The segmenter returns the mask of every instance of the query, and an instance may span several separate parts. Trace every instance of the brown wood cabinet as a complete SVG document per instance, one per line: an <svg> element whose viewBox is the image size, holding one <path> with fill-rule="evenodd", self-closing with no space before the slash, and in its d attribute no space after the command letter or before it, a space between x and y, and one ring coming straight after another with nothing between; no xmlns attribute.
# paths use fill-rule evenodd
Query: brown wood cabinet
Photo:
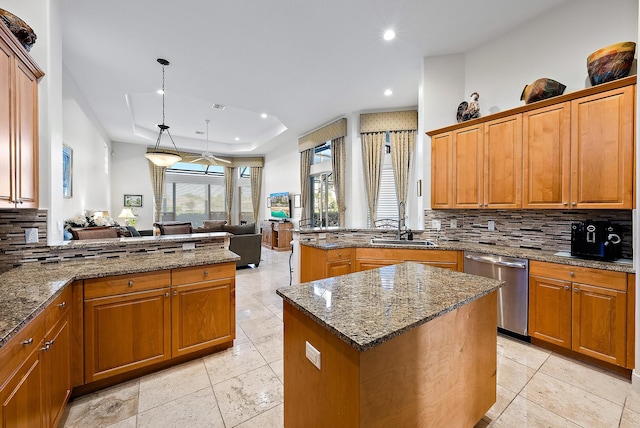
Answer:
<svg viewBox="0 0 640 428"><path fill-rule="evenodd" d="M457 271L462 269L462 264L459 260L460 255L458 251L448 250L394 249L386 248L357 248L355 256L355 271L357 272L410 261L417 262L427 265L444 268Z"/></svg>
<svg viewBox="0 0 640 428"><path fill-rule="evenodd" d="M300 264L301 268L300 275L300 282L307 282L346 274L354 272L353 257L354 249L350 248L321 249L304 245L300 245Z"/></svg>
<svg viewBox="0 0 640 428"><path fill-rule="evenodd" d="M432 139L432 208L455 208L616 209L630 209L634 207L634 195L635 105L636 77L627 78L528 105L475 120L470 124L460 124L428 132ZM447 178L446 168L448 164L446 146L450 138L452 146L452 159L453 171L450 183ZM447 204L448 188L452 188L453 203Z"/></svg>
<svg viewBox="0 0 640 428"><path fill-rule="evenodd" d="M453 174L452 176L453 135L451 131L443 134L434 136L431 141L431 201L432 208L452 208L453 204L452 183Z"/></svg>
<svg viewBox="0 0 640 428"><path fill-rule="evenodd" d="M232 343L235 338L235 262L128 275L124 275L84 280L84 344L85 378L86 383L108 378L140 368L152 365L217 345L225 343Z"/></svg>
<svg viewBox="0 0 640 428"><path fill-rule="evenodd" d="M282 251L291 250L291 246L293 226L291 222L262 221L262 245L273 250Z"/></svg>
<svg viewBox="0 0 640 428"><path fill-rule="evenodd" d="M529 332L532 337L566 348L587 356L619 366L630 368L634 361L627 361L627 321L628 315L627 292L627 274L624 273L542 262L530 261L529 294L530 298L529 317Z"/></svg>
<svg viewBox="0 0 640 428"><path fill-rule="evenodd" d="M0 387L0 423L2 428L25 427L39 428L47 425L45 410L45 395L43 391L45 383L45 373L43 364L44 330L44 314L40 314L28 324L9 342L0 349L0 360L8 362L0 370L0 378L2 383Z"/></svg>
<svg viewBox="0 0 640 428"><path fill-rule="evenodd" d="M570 199L570 130L571 110L569 102L559 104L530 111L523 113L523 165L524 175L523 198L523 208L552 208L559 209L568 208Z"/></svg>
<svg viewBox="0 0 640 428"><path fill-rule="evenodd" d="M171 304L172 328L172 349L171 356L176 357L226 342L232 341L235 337L235 264L231 263L217 265L182 268L172 270Z"/></svg>
<svg viewBox="0 0 640 428"><path fill-rule="evenodd" d="M635 99L633 85L577 99L572 101L571 141L572 163L571 168L572 194L572 207L581 209L604 208L632 209L634 138L634 111Z"/></svg>
<svg viewBox="0 0 640 428"><path fill-rule="evenodd" d="M5 26L0 26L0 97L0 207L38 208L38 80L45 75Z"/></svg>

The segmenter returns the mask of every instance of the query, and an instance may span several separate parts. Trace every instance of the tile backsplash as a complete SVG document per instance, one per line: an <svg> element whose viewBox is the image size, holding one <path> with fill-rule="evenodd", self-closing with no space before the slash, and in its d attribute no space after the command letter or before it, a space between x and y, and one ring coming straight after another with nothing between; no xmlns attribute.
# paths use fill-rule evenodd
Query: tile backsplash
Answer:
<svg viewBox="0 0 640 428"><path fill-rule="evenodd" d="M423 237L436 241L463 241L504 246L559 251L570 251L570 223L587 219L598 220L608 220L620 225L622 229L622 252L624 258L632 258L632 210L570 210L566 211L544 210L425 210L425 230ZM439 231L433 227L433 220L439 220L441 226ZM494 221L495 231L488 230L488 221ZM457 224L455 228L450 227L453 219Z"/></svg>

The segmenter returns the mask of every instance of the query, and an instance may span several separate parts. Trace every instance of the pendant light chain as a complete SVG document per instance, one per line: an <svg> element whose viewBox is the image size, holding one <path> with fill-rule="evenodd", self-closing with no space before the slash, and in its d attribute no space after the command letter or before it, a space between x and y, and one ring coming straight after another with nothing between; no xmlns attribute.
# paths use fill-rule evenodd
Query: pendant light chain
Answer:
<svg viewBox="0 0 640 428"><path fill-rule="evenodd" d="M165 66L163 63L162 68L162 123L164 126L165 122Z"/></svg>

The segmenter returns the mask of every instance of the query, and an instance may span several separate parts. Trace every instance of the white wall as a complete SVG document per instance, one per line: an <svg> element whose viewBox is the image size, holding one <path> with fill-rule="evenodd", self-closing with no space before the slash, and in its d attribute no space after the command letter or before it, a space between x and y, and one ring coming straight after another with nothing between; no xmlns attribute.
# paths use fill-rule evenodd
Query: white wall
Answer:
<svg viewBox="0 0 640 428"><path fill-rule="evenodd" d="M465 58L465 95L477 91L480 95L481 114L485 115L523 105L520 96L525 85L543 77L553 78L567 86L565 94L591 86L587 74L586 59L592 52L610 44L623 41L638 41L638 0L611 0L604 3L598 0L584 0L571 2L523 25L506 36L466 53Z"/></svg>
<svg viewBox="0 0 640 428"><path fill-rule="evenodd" d="M113 142L111 148L111 176L110 211L115 220L122 223L123 219L115 218L124 207L124 194L143 195L143 207L134 209L138 216L136 220L136 229L143 230L153 228L153 192L149 170L148 161L144 156L148 147L142 145Z"/></svg>
<svg viewBox="0 0 640 428"><path fill-rule="evenodd" d="M266 205L266 199L270 193L285 192L289 192L292 200L294 194L300 194L300 156L297 144L297 140L292 140L282 146L277 150L265 155L265 159L263 171L263 175L262 196L259 215L258 219L266 219L270 218L270 213ZM301 211L299 208L293 208L292 202L292 218L295 224L300 219Z"/></svg>
<svg viewBox="0 0 640 428"><path fill-rule="evenodd" d="M94 117L92 112L69 73L65 69L63 75L63 101L62 105L63 119L63 143L73 149L72 198L62 200L61 218L67 219L83 213L87 210L108 210L112 216L117 215L111 208L110 191L111 186L109 170L111 146L109 137Z"/></svg>

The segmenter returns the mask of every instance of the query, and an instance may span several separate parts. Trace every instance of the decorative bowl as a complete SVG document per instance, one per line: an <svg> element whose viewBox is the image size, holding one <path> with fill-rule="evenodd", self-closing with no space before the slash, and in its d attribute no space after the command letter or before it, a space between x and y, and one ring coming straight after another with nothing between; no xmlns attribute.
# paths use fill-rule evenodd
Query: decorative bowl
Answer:
<svg viewBox="0 0 640 428"><path fill-rule="evenodd" d="M15 15L3 9L0 9L0 21L4 22L4 23L28 52L30 50L33 44L35 44L37 37L32 28L21 19Z"/></svg>
<svg viewBox="0 0 640 428"><path fill-rule="evenodd" d="M549 78L541 78L528 85L526 85L523 90L520 100L524 100L526 104L561 95L567 87L561 83Z"/></svg>
<svg viewBox="0 0 640 428"><path fill-rule="evenodd" d="M589 55L587 59L587 67L590 80L593 86L625 77L629 74L630 69L634 59L636 44L635 42L620 42L602 48Z"/></svg>

